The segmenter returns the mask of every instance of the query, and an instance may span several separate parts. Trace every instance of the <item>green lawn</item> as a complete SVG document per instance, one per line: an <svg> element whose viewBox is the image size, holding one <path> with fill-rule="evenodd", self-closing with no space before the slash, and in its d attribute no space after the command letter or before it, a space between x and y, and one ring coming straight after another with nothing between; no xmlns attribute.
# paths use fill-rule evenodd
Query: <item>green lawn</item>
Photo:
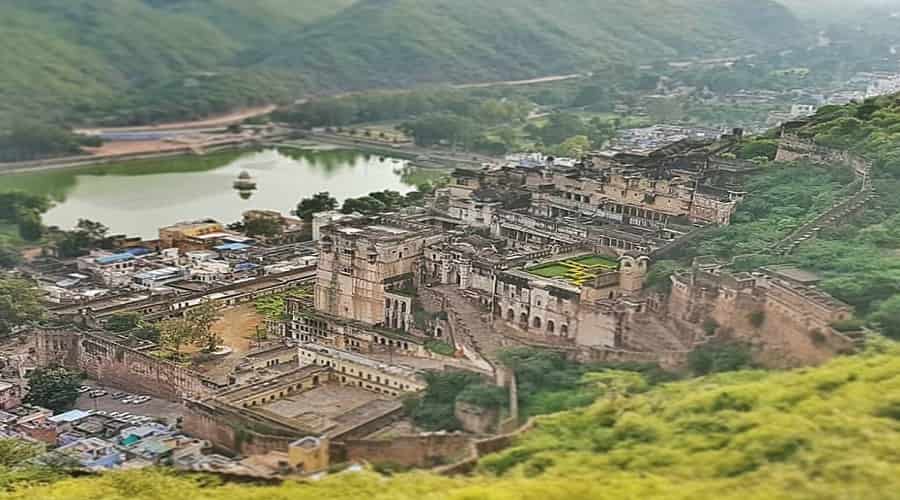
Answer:
<svg viewBox="0 0 900 500"><path fill-rule="evenodd" d="M527 270L530 273L539 276L549 278L557 278L563 276L570 270L561 264L554 263Z"/></svg>
<svg viewBox="0 0 900 500"><path fill-rule="evenodd" d="M545 278L560 279L564 279L576 285L582 285L587 279L595 277L602 272L608 270L617 269L618 265L615 261L605 257L595 255L545 264L526 270L531 274ZM573 264L581 267L583 272L579 274L573 266Z"/></svg>
<svg viewBox="0 0 900 500"><path fill-rule="evenodd" d="M614 269L618 268L618 263L611 259L604 257L595 255L576 259L573 260L573 262L583 265L591 267L598 266L602 266L609 269Z"/></svg>

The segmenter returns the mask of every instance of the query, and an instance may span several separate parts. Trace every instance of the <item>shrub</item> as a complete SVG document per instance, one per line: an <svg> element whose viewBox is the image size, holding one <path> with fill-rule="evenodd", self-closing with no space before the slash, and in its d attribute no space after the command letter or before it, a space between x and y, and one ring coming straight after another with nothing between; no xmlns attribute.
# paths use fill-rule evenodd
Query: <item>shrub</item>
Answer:
<svg viewBox="0 0 900 500"><path fill-rule="evenodd" d="M753 367L752 357L749 348L744 343L713 343L705 345L691 352L688 358L688 364L692 371L696 375L734 371Z"/></svg>

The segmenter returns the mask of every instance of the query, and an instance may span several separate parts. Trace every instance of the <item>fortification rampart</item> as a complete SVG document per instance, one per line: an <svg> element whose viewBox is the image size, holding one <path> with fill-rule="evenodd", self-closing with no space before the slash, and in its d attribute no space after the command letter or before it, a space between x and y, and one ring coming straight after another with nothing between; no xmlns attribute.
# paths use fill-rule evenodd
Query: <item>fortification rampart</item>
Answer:
<svg viewBox="0 0 900 500"><path fill-rule="evenodd" d="M131 392L150 395L177 402L186 397L202 397L210 394L217 387L192 370L125 345L120 339L100 332L83 332L71 327L60 328L36 327L33 333L35 339L36 357L41 366L57 365L84 372L87 376L104 384Z"/></svg>

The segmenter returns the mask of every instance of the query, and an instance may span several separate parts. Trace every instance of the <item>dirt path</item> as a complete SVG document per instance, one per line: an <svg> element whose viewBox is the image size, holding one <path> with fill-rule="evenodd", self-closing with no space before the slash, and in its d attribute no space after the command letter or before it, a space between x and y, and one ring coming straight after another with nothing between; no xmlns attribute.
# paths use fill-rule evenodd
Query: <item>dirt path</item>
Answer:
<svg viewBox="0 0 900 500"><path fill-rule="evenodd" d="M110 133L125 132L143 132L167 130L177 130L224 126L241 122L246 119L264 115L270 113L276 109L275 105L263 106L241 110L226 114L195 121L177 122L146 126L118 127L77 129L76 133L91 133L106 132Z"/></svg>
<svg viewBox="0 0 900 500"><path fill-rule="evenodd" d="M512 80L488 82L453 85L453 88L460 89L485 88L495 86L512 86L529 85L562 81L584 77L586 75L580 74L570 74L566 75L558 75L520 80Z"/></svg>

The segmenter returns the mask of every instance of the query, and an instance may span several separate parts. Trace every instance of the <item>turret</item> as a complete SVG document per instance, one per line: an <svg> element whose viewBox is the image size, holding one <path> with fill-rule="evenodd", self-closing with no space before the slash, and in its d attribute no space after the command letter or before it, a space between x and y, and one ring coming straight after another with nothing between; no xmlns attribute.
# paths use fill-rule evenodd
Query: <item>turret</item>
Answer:
<svg viewBox="0 0 900 500"><path fill-rule="evenodd" d="M620 266L620 287L624 295L635 295L640 293L643 289L648 272L650 260L649 256L638 254L628 253L619 258Z"/></svg>

